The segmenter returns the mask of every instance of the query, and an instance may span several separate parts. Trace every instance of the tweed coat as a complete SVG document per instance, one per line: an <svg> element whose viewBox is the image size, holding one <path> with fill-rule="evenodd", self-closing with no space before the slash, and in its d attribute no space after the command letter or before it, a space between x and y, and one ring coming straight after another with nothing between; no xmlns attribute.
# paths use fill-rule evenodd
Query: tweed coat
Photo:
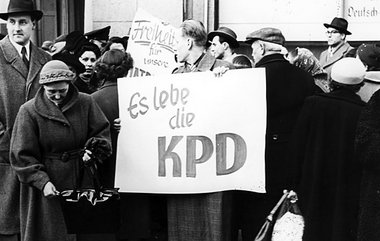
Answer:
<svg viewBox="0 0 380 241"><path fill-rule="evenodd" d="M264 222L266 217L280 198L283 190L292 188L293 180L293 162L289 155L289 149L291 136L299 113L306 98L314 93L315 89L314 79L311 75L298 67L290 64L281 54L271 54L264 57L254 65L257 68L265 68L266 72L267 119L265 156L266 178L266 194L250 193L242 193L240 204L242 211L240 218L243 238L249 240L253 240Z"/></svg>
<svg viewBox="0 0 380 241"><path fill-rule="evenodd" d="M330 58L329 54L328 49L327 49L321 53L319 60L323 68L328 74L329 78L330 78L332 66L335 63L339 60L345 57L354 57L354 55L353 51L356 50L348 43L346 42L340 46L333 54Z"/></svg>
<svg viewBox="0 0 380 241"><path fill-rule="evenodd" d="M95 137L105 145L100 148L106 153L110 155L111 151L109 124L106 118L91 96L78 92L74 86L70 83L68 102L60 109L46 97L42 86L38 92L35 98L22 105L16 119L11 141L11 152L10 159L12 167L15 171L21 183L20 213L21 225L21 241L66 240L67 233L58 197L47 199L42 192L46 182L51 181L59 191L76 187L77 183L78 172L82 166L82 155L80 149L84 148L86 141Z"/></svg>
<svg viewBox="0 0 380 241"><path fill-rule="evenodd" d="M13 234L19 232L18 208L19 204L19 184L15 175L11 169L9 162L9 148L13 125L20 106L28 100L34 97L39 87L39 74L43 65L52 58L48 54L31 43L30 61L29 72L16 49L12 44L8 36L0 41L0 201L1 205L0 210L0 234Z"/></svg>
<svg viewBox="0 0 380 241"><path fill-rule="evenodd" d="M355 92L345 89L339 89L332 92L309 97L305 102L297 123L295 133L295 159L298 163L297 186L296 191L298 195L300 208L305 220L305 226L303 240L308 241L356 241L356 236L360 181L361 175L361 166L354 152L354 143L357 124L361 111L365 104Z"/></svg>
<svg viewBox="0 0 380 241"><path fill-rule="evenodd" d="M216 193L200 194L172 195L168 195L167 201L168 215L168 229L169 241L175 241L179 240L184 241L217 241L230 240L229 220L230 220L229 212L231 207L227 207L224 205L231 204L228 200L232 197L225 192L214 192ZM206 53L200 61L198 65L193 71L196 72L211 71L217 67L224 66L233 69L233 65L225 61L215 59L210 53ZM185 66L181 66L172 73L185 73L191 71Z"/></svg>
<svg viewBox="0 0 380 241"><path fill-rule="evenodd" d="M374 93L365 107L364 107L358 122L356 137L356 152L363 169L362 179L360 193L358 231L358 241L376 240L380 240L380 218L380 147L379 149L380 141L380 92L379 90Z"/></svg>

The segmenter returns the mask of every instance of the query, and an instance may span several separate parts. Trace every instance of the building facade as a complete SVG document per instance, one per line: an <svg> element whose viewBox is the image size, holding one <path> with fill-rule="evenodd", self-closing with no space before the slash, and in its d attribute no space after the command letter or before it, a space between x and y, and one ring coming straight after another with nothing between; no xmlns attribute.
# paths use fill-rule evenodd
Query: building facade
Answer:
<svg viewBox="0 0 380 241"><path fill-rule="evenodd" d="M247 34L259 28L271 26L281 29L287 41L287 47L291 49L298 46L312 49L317 55L326 45L325 29L322 23L330 23L335 16L347 18L349 25L349 29L353 34L346 38L354 47L363 42L380 42L380 31L376 31L380 26L380 0L270 0L264 1L256 0L128 0L35 0L38 7L45 15L38 25L38 29L33 39L39 44L46 40L51 40L60 35L76 30L85 32L111 25L110 36L123 36L128 35L136 10L142 8L156 17L175 26L179 26L183 20L192 18L203 21L208 31L212 31L221 26L227 26L234 30L237 34L239 41L244 41ZM1 13L6 10L9 0L2 0L0 4ZM243 44L239 51L249 54L250 48ZM5 23L0 21L2 34L6 33Z"/></svg>

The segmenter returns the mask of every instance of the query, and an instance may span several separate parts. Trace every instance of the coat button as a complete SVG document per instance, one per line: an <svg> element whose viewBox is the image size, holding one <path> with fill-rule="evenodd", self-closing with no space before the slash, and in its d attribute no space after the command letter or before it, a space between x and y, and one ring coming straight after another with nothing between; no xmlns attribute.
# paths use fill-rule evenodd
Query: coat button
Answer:
<svg viewBox="0 0 380 241"><path fill-rule="evenodd" d="M279 135L276 134L272 135L272 139L276 141L277 139L278 141L278 136Z"/></svg>

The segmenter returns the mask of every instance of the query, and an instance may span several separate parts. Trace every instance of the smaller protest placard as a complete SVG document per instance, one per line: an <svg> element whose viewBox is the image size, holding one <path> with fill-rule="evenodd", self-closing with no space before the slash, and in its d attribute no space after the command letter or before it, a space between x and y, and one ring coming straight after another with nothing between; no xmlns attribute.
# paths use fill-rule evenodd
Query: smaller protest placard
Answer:
<svg viewBox="0 0 380 241"><path fill-rule="evenodd" d="M128 43L128 51L134 59L134 69L130 71L129 77L146 76L171 73L176 66L173 48L176 42L175 38L177 29L162 20L155 17L139 8L135 15L131 28Z"/></svg>

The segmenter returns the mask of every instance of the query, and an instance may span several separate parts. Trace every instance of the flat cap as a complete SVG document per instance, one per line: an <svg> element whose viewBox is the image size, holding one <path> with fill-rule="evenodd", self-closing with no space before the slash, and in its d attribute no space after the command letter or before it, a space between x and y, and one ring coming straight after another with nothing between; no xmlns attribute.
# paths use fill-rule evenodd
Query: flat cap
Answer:
<svg viewBox="0 0 380 241"><path fill-rule="evenodd" d="M255 41L258 40L260 40L273 43L278 44L283 46L285 43L285 39L282 33L279 29L267 27L268 28L263 28L253 32L249 34L246 38L246 43L251 44Z"/></svg>

